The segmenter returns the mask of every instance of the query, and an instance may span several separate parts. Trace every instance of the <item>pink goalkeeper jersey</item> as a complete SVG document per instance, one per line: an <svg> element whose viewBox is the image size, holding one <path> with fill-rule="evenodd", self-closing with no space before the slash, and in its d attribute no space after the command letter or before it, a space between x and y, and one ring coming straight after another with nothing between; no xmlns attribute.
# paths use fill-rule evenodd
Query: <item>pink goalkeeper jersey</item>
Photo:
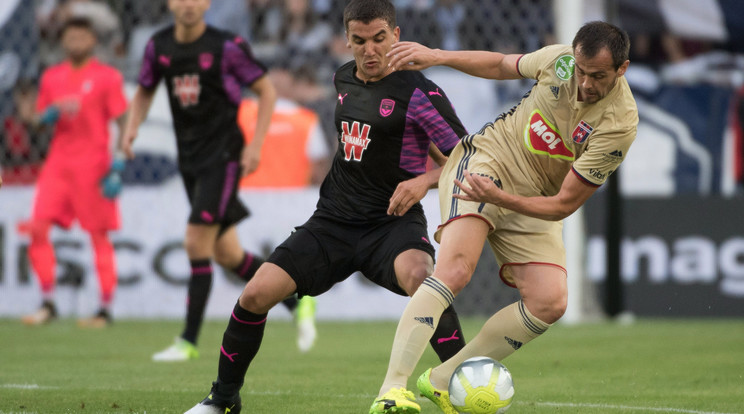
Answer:
<svg viewBox="0 0 744 414"><path fill-rule="evenodd" d="M83 168L110 158L110 141L109 122L125 112L127 104L123 91L123 76L114 68L93 58L81 68L73 68L69 62L64 62L51 67L42 75L37 104L37 111L42 112L49 106L53 104L60 108L61 114L55 128L48 159Z"/></svg>

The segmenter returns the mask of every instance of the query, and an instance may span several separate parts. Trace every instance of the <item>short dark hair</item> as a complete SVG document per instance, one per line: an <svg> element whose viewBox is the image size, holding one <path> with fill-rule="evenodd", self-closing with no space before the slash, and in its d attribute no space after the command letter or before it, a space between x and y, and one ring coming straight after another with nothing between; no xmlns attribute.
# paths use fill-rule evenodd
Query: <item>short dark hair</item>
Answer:
<svg viewBox="0 0 744 414"><path fill-rule="evenodd" d="M388 0L351 0L344 9L343 18L345 30L348 29L349 22L355 20L367 24L376 19L382 19L388 23L391 29L396 28L396 11L394 5Z"/></svg>
<svg viewBox="0 0 744 414"><path fill-rule="evenodd" d="M575 36L572 45L574 52L580 44L582 54L589 58L596 56L605 46L611 53L614 65L616 70L629 58L630 42L628 34L623 30L612 24L600 21L592 21L582 26Z"/></svg>
<svg viewBox="0 0 744 414"><path fill-rule="evenodd" d="M91 20L86 17L81 17L72 17L66 20L59 31L59 35L61 36L65 33L67 29L72 28L76 28L83 29L87 30L95 36L97 36L97 33Z"/></svg>

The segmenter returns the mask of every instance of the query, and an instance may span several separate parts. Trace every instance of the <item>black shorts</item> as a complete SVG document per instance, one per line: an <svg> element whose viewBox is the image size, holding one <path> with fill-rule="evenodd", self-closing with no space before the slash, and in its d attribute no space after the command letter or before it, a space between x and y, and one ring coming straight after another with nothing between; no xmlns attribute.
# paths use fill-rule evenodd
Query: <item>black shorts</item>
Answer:
<svg viewBox="0 0 744 414"><path fill-rule="evenodd" d="M361 271L366 278L378 285L400 295L407 296L406 292L399 287L394 269L394 260L401 253L410 249L417 249L426 252L434 259L435 251L428 238L426 220L422 215L407 214L402 217L391 217L380 222L350 225L314 215L304 224L296 228L289 238L276 248L267 261L277 265L287 272L297 285L297 293L301 296L307 295L316 296L329 290L333 285L346 279L356 271Z"/></svg>
<svg viewBox="0 0 744 414"><path fill-rule="evenodd" d="M238 161L231 161L193 172L189 171L181 171L182 176L188 199L191 206L191 212L187 221L192 224L219 224L221 230L225 230L249 215L249 211L238 198L237 191L241 176L240 165Z"/></svg>

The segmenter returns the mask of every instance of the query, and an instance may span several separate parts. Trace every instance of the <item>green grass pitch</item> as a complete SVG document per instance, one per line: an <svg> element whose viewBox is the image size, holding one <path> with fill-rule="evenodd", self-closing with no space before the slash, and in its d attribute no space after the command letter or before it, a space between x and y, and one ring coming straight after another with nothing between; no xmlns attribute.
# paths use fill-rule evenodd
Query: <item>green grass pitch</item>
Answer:
<svg viewBox="0 0 744 414"><path fill-rule="evenodd" d="M642 320L630 325L602 323L573 326L555 325L543 336L503 361L514 377L517 397L508 413L684 413L695 414L744 413L744 320ZM186 363L151 363L150 354L170 344L182 325L175 321L118 321L107 330L78 330L73 320L63 320L44 327L24 327L17 320L0 319L0 414L109 413L133 414L182 413L204 397L216 375L219 344L227 320L206 322L199 346L201 359ZM244 413L366 413L384 377L396 323L392 322L321 322L317 344L307 355L296 352L294 327L289 321L269 320L262 349L250 369L242 393ZM415 377L437 361L433 352L428 348L408 387L415 387ZM465 338L472 338L484 319L464 319ZM422 413L439 413L437 407L421 397Z"/></svg>

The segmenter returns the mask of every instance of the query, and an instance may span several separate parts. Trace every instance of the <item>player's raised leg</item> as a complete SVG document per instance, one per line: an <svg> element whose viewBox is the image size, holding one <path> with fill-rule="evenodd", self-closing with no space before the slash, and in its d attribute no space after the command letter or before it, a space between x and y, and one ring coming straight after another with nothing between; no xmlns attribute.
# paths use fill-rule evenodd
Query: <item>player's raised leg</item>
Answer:
<svg viewBox="0 0 744 414"><path fill-rule="evenodd" d="M408 249L397 256L394 261L394 267L398 284L409 296L413 295L426 278L434 272L434 262L432 256L424 250L414 249ZM453 305L449 305L444 311L429 342L441 361L447 360L465 346L465 342L458 316Z"/></svg>
<svg viewBox="0 0 744 414"><path fill-rule="evenodd" d="M412 297L400 319L393 344L388 370L377 400L373 403L370 413L391 413L396 411L380 403L390 391L406 387L407 382L434 332L445 309L451 305L455 297L469 281L476 266L489 230L488 224L479 218L471 217L464 217L448 223L442 231L442 242L440 247L438 263L433 275L425 279L421 286Z"/></svg>
<svg viewBox="0 0 744 414"><path fill-rule="evenodd" d="M236 229L234 225L223 231L219 236L215 245L215 261L223 267L231 270L246 282L250 281L260 266L264 263L263 259L242 249ZM307 295L300 300L293 294L281 302L293 315L298 329L297 340L297 346L301 352L307 352L312 348L317 335L315 325L315 298Z"/></svg>
<svg viewBox="0 0 744 414"><path fill-rule="evenodd" d="M434 368L431 374L431 382L436 388L447 389L450 377L459 364L472 357L479 356L488 356L498 361L502 360L545 332L550 326L562 316L566 309L567 295L566 274L564 269L558 266L542 264L526 264L522 265L509 265L509 271L523 299L501 309L486 322L479 333L471 340L461 352L451 359Z"/></svg>
<svg viewBox="0 0 744 414"><path fill-rule="evenodd" d="M206 398L190 410L186 414L239 413L241 408L240 392L248 367L259 350L262 340L268 311L283 299L295 292L297 287L294 281L283 269L272 263L265 263L246 286L232 312L220 349L218 377L212 384L212 389Z"/></svg>

